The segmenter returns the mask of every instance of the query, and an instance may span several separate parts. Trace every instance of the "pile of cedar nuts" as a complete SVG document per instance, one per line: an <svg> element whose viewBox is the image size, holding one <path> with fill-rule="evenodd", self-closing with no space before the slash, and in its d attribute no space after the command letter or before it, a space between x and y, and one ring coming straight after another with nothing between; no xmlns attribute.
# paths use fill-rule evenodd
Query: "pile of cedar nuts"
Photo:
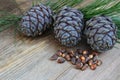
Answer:
<svg viewBox="0 0 120 80"><path fill-rule="evenodd" d="M89 66L91 70L94 70L98 67L96 66L100 66L102 63L102 61L98 59L98 53L93 51L84 50L78 49L76 51L70 50L60 49L62 50L58 50L53 56L51 56L50 60L57 60L58 63L64 63L65 61L69 61L71 63L77 67L75 68L82 70L83 71L87 69Z"/></svg>

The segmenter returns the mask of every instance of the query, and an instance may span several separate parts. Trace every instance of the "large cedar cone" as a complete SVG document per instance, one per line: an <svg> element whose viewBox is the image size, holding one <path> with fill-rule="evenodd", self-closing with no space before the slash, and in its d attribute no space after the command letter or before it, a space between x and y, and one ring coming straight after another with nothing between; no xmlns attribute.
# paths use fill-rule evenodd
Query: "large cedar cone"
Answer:
<svg viewBox="0 0 120 80"><path fill-rule="evenodd" d="M97 51L100 52L104 52L109 50L113 48L115 44L117 39L116 34L116 30L117 32L116 26L110 18L106 16L96 16L87 21L86 26L84 33L85 34L87 39L87 43L90 45L92 49Z"/></svg>
<svg viewBox="0 0 120 80"><path fill-rule="evenodd" d="M37 5L33 7L28 11L26 13L22 18L21 22L20 23L20 27L19 28L20 32L27 36L32 36L32 37L40 35L48 28L50 28L53 22L53 17L52 19L53 13L50 8L45 6L46 5L40 4L38 5Z"/></svg>
<svg viewBox="0 0 120 80"><path fill-rule="evenodd" d="M55 21L54 29L55 37L62 45L68 46L66 47L71 47L77 45L78 43L81 39L81 35L83 28L83 14L79 11L76 9L74 9L69 7L65 7L59 11L55 19L56 23Z"/></svg>

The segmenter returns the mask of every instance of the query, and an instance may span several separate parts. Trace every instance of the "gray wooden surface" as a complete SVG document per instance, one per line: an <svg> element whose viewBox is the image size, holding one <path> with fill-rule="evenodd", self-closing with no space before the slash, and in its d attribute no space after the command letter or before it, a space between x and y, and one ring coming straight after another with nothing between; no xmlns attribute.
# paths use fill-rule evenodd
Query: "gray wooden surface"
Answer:
<svg viewBox="0 0 120 80"><path fill-rule="evenodd" d="M76 70L73 65L69 64L71 63L66 62L63 64L57 64L57 62L49 60L50 56L52 56L56 51L56 50L60 48L60 46L54 39L53 35L46 34L37 38L30 38L19 35L14 33L14 29L12 26L11 28L0 33L0 80L120 80L120 44L116 44L115 47L117 48L114 48L111 50L105 53L99 55L103 62L103 64L94 71L88 69L85 71ZM12 7L17 8L18 5L20 8L24 8L24 10L23 11L27 9L31 4L31 0L16 0L16 3L10 2L11 0L6 0L7 1L3 3L5 4L8 1L9 1L9 6L10 5L14 4L14 6ZM9 7L4 6L3 5L1 9L5 8L9 9ZM17 2L17 6L16 5Z"/></svg>

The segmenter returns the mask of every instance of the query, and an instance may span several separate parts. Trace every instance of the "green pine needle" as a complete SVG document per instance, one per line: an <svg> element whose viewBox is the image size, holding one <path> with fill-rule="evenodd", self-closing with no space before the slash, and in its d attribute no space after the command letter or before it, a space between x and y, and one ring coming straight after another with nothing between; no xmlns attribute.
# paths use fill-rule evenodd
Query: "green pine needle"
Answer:
<svg viewBox="0 0 120 80"><path fill-rule="evenodd" d="M120 1L116 0L94 0L94 2L85 7L81 9L80 7L80 9L84 14L86 19L90 19L92 17L96 15L106 15L111 16L115 15L115 14L120 12Z"/></svg>
<svg viewBox="0 0 120 80"><path fill-rule="evenodd" d="M5 30L12 26L12 25L17 26L19 21L20 21L21 17L22 16L19 16L12 14L2 11L0 13L1 17L0 18L0 32Z"/></svg>
<svg viewBox="0 0 120 80"><path fill-rule="evenodd" d="M50 7L54 12L58 12L63 6L68 6L73 7L77 6L83 1L85 0L45 0L45 5L51 6Z"/></svg>

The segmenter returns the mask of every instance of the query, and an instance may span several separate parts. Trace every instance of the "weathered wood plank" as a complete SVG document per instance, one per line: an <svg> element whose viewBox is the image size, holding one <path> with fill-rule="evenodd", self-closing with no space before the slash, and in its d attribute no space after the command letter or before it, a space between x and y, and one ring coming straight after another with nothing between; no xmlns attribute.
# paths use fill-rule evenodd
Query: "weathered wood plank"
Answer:
<svg viewBox="0 0 120 80"><path fill-rule="evenodd" d="M7 45L0 49L1 50L0 57L1 61L0 59L1 66L0 64L0 79L7 80L27 80L25 79L34 80L40 80L38 79L45 80L69 80L88 79L90 78L96 80L102 80L100 79L107 80L105 79L114 80L112 79L119 80L120 78L120 71L119 66L120 68L120 61L119 63L120 58L120 54L119 50L120 46L118 43L116 46L117 48L115 48L108 52L100 55L100 57L103 61L104 62L102 66L100 67L95 71L87 70L83 72L78 70L74 69L74 66L66 62L65 64L58 64L55 62L50 61L49 58L54 52L55 54L56 48L57 50L59 46L55 44L54 39L51 35L38 38L34 39L27 38L25 37L17 38L17 42L15 43L14 42L14 35L5 32L9 32L9 31L4 31L3 34L1 32L0 36L2 36L4 35L4 37L2 41L4 40ZM11 37L10 41L6 39L10 39L9 38ZM11 30L10 33L12 33L12 31ZM23 40L23 41L21 40L22 38ZM1 43L0 43L0 44L4 45ZM18 34L17 36L19 36ZM16 44L16 46L14 45ZM7 49L4 49L5 48Z"/></svg>

